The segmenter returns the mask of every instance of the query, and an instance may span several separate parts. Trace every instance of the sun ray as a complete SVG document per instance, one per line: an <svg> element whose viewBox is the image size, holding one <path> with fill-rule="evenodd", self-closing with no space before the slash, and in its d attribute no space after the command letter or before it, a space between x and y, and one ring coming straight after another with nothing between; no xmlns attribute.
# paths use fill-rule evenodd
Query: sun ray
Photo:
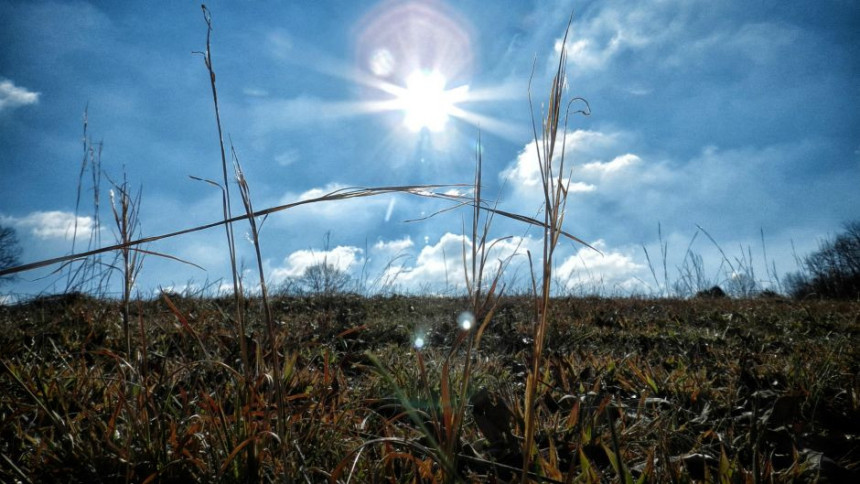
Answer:
<svg viewBox="0 0 860 484"><path fill-rule="evenodd" d="M531 129L527 126L509 122L485 115L479 114L454 105L450 112L450 116L461 120L473 126L478 127L481 131L493 134L505 139L518 142L522 140L523 133L527 133Z"/></svg>

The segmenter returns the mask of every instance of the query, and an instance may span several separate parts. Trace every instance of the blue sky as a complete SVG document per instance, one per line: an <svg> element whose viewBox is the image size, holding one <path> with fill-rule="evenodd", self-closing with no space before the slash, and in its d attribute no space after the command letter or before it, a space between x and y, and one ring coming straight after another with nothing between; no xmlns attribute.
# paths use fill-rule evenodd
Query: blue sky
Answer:
<svg viewBox="0 0 860 484"><path fill-rule="evenodd" d="M533 216L540 206L527 89L534 64L533 93L537 109L547 93L569 14L575 12L567 44L568 95L587 98L593 115L571 118L565 150L574 167L566 229L600 249L601 254L564 242L556 255L559 288L577 291L588 284L605 293L657 292L642 246L647 247L663 283L658 224L667 247L668 280L678 280L688 245L703 259L709 281L730 284L732 272L713 243L695 227L704 227L724 251L735 270L750 262L761 285L797 268L793 254L804 255L860 215L860 4L850 1L512 1L432 1L208 2L213 21L212 48L223 126L237 151L257 209L317 196L342 187L471 182L480 130L486 196L497 198L502 209ZM221 165L208 75L200 51L205 50L206 28L199 2L0 2L0 224L15 228L23 247L23 263L69 253L82 155L83 112L88 108L88 135L102 144L101 167L109 177L142 188L140 218L142 235L155 235L214 221L220 217L220 191L189 176L221 180ZM389 196L306 206L274 215L265 222L260 241L269 279L278 284L324 258L355 275L393 282L399 290L442 292L462 286L462 227L467 211L453 211L425 221L407 222L447 207L441 200ZM178 289L230 278L223 230L216 229L152 244L148 249L194 262L206 271L155 256L146 257L137 288L145 294L160 286ZM435 101L449 117L424 128L405 107L415 103L406 87L442 81L449 94ZM513 251L539 251L538 234L514 222L496 218L493 237L516 236L496 246L499 258ZM65 280L42 270L26 273L2 290L23 295L64 288ZM84 247L94 225L91 182L85 181L78 221L78 248ZM101 186L101 240L106 245L114 240L106 179ZM240 256L246 267L254 267L253 247L238 224ZM508 273L513 284L525 282L528 271L515 263Z"/></svg>

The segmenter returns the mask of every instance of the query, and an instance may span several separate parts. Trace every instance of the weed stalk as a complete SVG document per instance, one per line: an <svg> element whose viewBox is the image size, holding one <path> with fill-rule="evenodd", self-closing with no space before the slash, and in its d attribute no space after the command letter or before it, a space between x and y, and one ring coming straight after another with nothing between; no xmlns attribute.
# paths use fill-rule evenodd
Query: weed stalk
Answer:
<svg viewBox="0 0 860 484"><path fill-rule="evenodd" d="M231 202L228 173L228 166L216 86L216 78L211 55L211 42L212 24L211 15L204 3L201 7L207 27L206 44L206 49L203 53L205 65L209 74L214 107L221 159L223 180L222 191L222 207L233 282L233 293L235 308L235 316L238 328L240 347L240 355L244 372L246 388L239 399L242 406L251 401L250 392L250 385L253 380L254 374L250 365L244 314L244 296L236 261L236 254L235 241L232 222ZM258 477L258 469L255 445L247 445L247 470L250 478Z"/></svg>
<svg viewBox="0 0 860 484"><path fill-rule="evenodd" d="M234 168L243 203L247 214L254 246L260 283L262 303L264 311L264 317L268 335L269 348L271 349L271 360L276 398L276 404L278 416L277 421L277 435L281 438L286 438L286 425L287 419L284 404L279 353L276 335L274 318L269 300L268 291L264 271L263 262L259 240L259 230L254 213L250 192L250 188L241 169L240 163L235 151L231 145L231 151L234 163Z"/></svg>
<svg viewBox="0 0 860 484"><path fill-rule="evenodd" d="M523 464L520 483L525 483L537 450L534 445L537 420L537 390L540 380L543 352L549 321L549 311L551 302L553 258L558 241L563 232L563 225L566 207L570 175L565 179L564 167L566 127L571 105L577 101L584 102L585 108L575 112L587 115L591 113L588 102L581 98L572 98L565 107L562 103L563 93L565 87L566 43L572 20L571 15L563 39L557 69L552 82L549 99L540 137L533 117L533 131L544 199L543 242L541 266L542 276L540 295L535 294L537 318L534 328L531 367L527 377L524 402L525 414L524 423ZM561 150L557 175L553 167L562 111L565 117L561 135ZM529 87L529 102L531 107L531 81Z"/></svg>
<svg viewBox="0 0 860 484"><path fill-rule="evenodd" d="M133 359L129 315L131 294L134 284L142 266L142 254L139 248L130 247L128 243L134 239L135 232L139 230L138 210L140 205L141 190L133 199L129 192L127 180L124 173L122 184L113 183L114 189L110 190L111 208L118 233L117 237L123 246L119 254L122 260L122 265L119 269L123 279L122 307L121 311L123 332L126 348L128 360Z"/></svg>

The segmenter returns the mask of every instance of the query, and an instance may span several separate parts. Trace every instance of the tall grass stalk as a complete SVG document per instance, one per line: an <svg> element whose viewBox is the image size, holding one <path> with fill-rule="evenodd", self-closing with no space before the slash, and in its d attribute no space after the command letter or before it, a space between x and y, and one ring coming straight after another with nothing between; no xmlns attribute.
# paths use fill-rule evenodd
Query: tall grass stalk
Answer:
<svg viewBox="0 0 860 484"><path fill-rule="evenodd" d="M495 212L488 211L481 222L481 212L485 204L482 198L482 172L483 164L481 139L479 134L476 155L475 174L473 189L470 255L471 273L465 260L467 251L463 248L465 282L471 305L471 315L466 315L465 319L471 317L477 326L473 331L471 327L460 327L460 336L457 340L443 366L442 373L443 409L451 413L443 415L446 423L445 428L448 432L444 441L447 446L444 450L455 462L458 456L461 429L465 418L472 373L472 352L478 350L483 333L491 321L496 308L505 288L501 281L505 269L516 254L516 250L504 259L498 261L495 271L489 274L489 284L485 291L483 287L488 267L488 257L494 245L512 237L508 236L489 241L490 230ZM467 340L466 352L459 390L454 398L449 387L449 377L451 360L462 341Z"/></svg>
<svg viewBox="0 0 860 484"><path fill-rule="evenodd" d="M143 257L138 248L125 245L135 238L135 233L139 231L139 220L138 216L141 196L141 191L133 198L129 191L127 179L124 174L122 184L113 183L114 187L110 192L111 208L118 233L117 237L119 242L126 246L119 252L122 261L122 265L119 269L122 275L123 290L122 295L122 308L121 312L123 332L126 346L127 356L129 360L133 359L129 318L131 294L135 281L142 267Z"/></svg>
<svg viewBox="0 0 860 484"><path fill-rule="evenodd" d="M238 185L250 227L252 240L254 245L266 328L271 357L271 363L276 398L277 418L277 435L282 439L286 439L287 421L282 388L281 367L274 320L268 293L264 270L259 238L259 228L253 215L254 211L249 186L245 178L236 152L231 145L231 151L234 163L234 168Z"/></svg>
<svg viewBox="0 0 860 484"><path fill-rule="evenodd" d="M567 119L573 102L583 102L585 107L574 112L589 115L590 107L584 98L573 98L565 105L562 101L566 84L565 70L566 64L566 43L572 20L571 15L562 41L558 64L552 83L548 102L540 136L533 115L532 123L543 196L543 241L541 265L542 276L540 294L537 294L537 284L533 282L536 301L537 320L534 328L531 367L527 377L524 404L524 426L523 459L521 483L525 484L528 473L537 453L534 443L537 420L537 388L541 382L540 378L544 345L549 324L549 312L551 301L553 260L558 241L563 232L570 174L565 178L565 149ZM558 158L558 170L554 170L553 163L556 157L555 149L561 133L561 152ZM530 79L529 88L529 104L533 112ZM564 114L564 124L559 134L560 121Z"/></svg>
<svg viewBox="0 0 860 484"><path fill-rule="evenodd" d="M669 296L670 292L668 280L667 260L668 242L663 240L661 224L658 222L658 238L661 256L662 258L663 280L662 289L649 253L644 243L642 247L646 257L650 271L657 287L661 295Z"/></svg>
<svg viewBox="0 0 860 484"><path fill-rule="evenodd" d="M251 383L255 378L250 363L244 315L243 291L236 261L236 251L233 227L231 222L232 216L230 188L230 181L228 175L228 166L216 86L216 78L211 55L211 42L212 24L211 15L204 3L202 9L207 28L206 43L206 49L203 54L205 65L209 74L213 101L221 160L223 182L222 189L222 209L225 222L224 227L227 240L233 286L233 294L235 309L235 316L238 332L242 370L245 377L245 390L240 393L240 405L242 406L251 401ZM255 480L258 475L256 445L247 445L246 460L248 477Z"/></svg>
<svg viewBox="0 0 860 484"><path fill-rule="evenodd" d="M78 178L74 215L71 237L71 253L74 254L77 248L79 229L79 216L81 212L81 201L85 180L89 172L90 184L89 189L92 194L92 226L89 232L87 243L88 250L101 245L100 202L101 191L100 186L103 174L101 168L102 142L94 143L89 135L88 105L83 112L83 133L82 137L83 151ZM111 272L101 270L101 257L81 258L81 264L76 266L70 262L59 269L58 273L64 267L69 267L66 275L65 294L73 291L92 292L98 295L103 295L108 289Z"/></svg>

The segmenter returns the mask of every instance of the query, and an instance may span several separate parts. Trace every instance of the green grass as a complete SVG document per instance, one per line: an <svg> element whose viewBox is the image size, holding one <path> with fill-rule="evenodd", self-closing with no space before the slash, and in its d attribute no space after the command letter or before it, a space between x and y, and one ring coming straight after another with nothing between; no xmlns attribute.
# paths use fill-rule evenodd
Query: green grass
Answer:
<svg viewBox="0 0 860 484"><path fill-rule="evenodd" d="M458 333L455 318L470 302L464 298L363 297L276 298L271 301L281 359L287 439L278 434L272 373L264 370L253 382L244 381L235 329L224 322L232 301L173 297L174 310L163 299L132 304L131 319L136 325L135 343L142 349L135 360L126 360L121 303L72 296L0 308L2 376L0 380L0 481L9 482L222 481L271 480L324 481L337 473L339 482L441 482L448 477L419 423L432 427L441 402L443 364L462 369L466 351L448 355ZM728 482L785 482L814 478L817 472L851 473L860 465L860 407L858 303L734 300L554 299L542 373L535 400L540 409L534 437L539 454L531 471L559 482L600 482L626 473L631 480L682 482L704 479ZM510 296L501 301L472 358L468 403L458 438L455 480L486 483L492 474L505 481L518 477L522 449L524 380L531 357L533 298ZM256 335L267 332L258 299L251 302L247 313L252 358L267 362L266 348L258 346ZM508 426L513 442L504 441L479 421L487 407L471 398L481 392L507 407L495 415L498 430ZM427 332L419 366L412 344L417 330ZM832 467L814 465L817 451L836 462ZM254 444L256 462L250 466L243 450ZM239 407L246 387L251 393L250 403Z"/></svg>

